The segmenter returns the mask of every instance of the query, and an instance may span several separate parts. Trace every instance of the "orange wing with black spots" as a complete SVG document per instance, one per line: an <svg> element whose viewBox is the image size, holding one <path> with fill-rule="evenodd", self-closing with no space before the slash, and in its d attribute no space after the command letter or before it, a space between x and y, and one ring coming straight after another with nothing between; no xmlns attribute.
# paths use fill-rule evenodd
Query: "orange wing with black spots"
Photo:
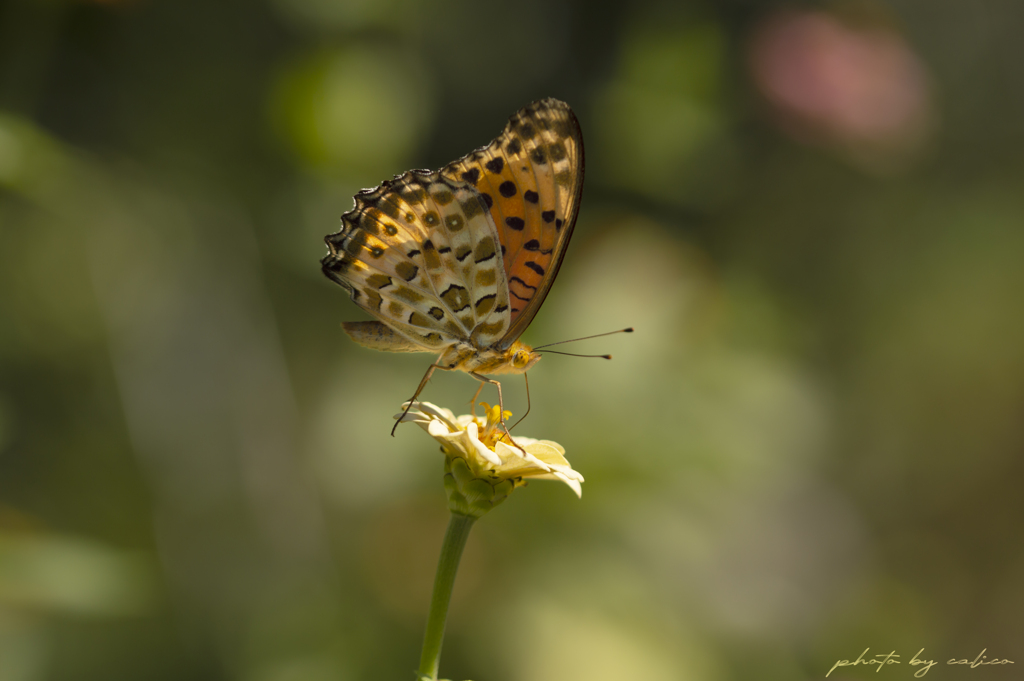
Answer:
<svg viewBox="0 0 1024 681"><path fill-rule="evenodd" d="M441 175L451 180L465 182L475 187L488 208L500 240L511 308L509 327L497 345L505 350L525 331L542 304L556 276L571 236L579 209L584 175L584 155L581 131L577 120L567 103L548 98L528 105L512 116L502 133L490 144L441 169Z"/></svg>

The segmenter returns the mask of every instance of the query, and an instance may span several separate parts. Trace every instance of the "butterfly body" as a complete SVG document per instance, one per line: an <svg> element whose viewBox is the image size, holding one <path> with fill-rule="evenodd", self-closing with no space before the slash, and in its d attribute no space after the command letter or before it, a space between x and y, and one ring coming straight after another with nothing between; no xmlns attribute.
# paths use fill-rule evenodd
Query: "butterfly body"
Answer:
<svg viewBox="0 0 1024 681"><path fill-rule="evenodd" d="M379 321L344 323L345 330L357 343L382 351L436 353L438 358L420 384L421 390L434 368L464 371L476 376L525 372L541 358L518 339L540 308L560 267L578 212L583 180L583 144L578 122L567 104L548 98L528 105L512 116L502 133L494 141L437 171L413 170L356 195L354 209L342 216L342 230L325 238L330 252L321 261L324 274L348 290L353 301Z"/></svg>
<svg viewBox="0 0 1024 681"><path fill-rule="evenodd" d="M446 369L490 375L516 373L524 373L541 359L541 355L533 352L531 348L520 341L515 341L509 348L504 350L493 348L480 349L469 343L458 342L448 347L435 363ZM346 332L355 342L372 349L396 352L429 352L429 350L415 344L397 334L389 327L379 322L344 322L343 327Z"/></svg>
<svg viewBox="0 0 1024 681"><path fill-rule="evenodd" d="M530 347L520 341L516 341L506 350L490 348L481 350L468 344L458 344L449 348L437 363L449 369L489 375L524 373L541 359L540 355L533 352Z"/></svg>

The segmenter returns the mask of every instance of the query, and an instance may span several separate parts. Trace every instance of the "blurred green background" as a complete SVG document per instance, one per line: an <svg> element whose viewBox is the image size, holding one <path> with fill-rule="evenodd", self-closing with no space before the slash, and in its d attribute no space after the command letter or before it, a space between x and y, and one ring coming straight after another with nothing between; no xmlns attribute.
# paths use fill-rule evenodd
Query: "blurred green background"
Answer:
<svg viewBox="0 0 1024 681"><path fill-rule="evenodd" d="M587 480L581 502L560 484L533 483L475 526L458 579L441 674L475 681L821 679L838 659L878 653L972 659L983 649L1016 667L931 669L928 679L1014 679L1024 662L1024 170L1024 3L1003 0L794 3L729 0L670 2L334 0L198 1L7 0L0 3L0 681L156 680L323 681L412 678L446 513L436 444L411 426L390 437L391 417L415 387L430 357L378 354L350 343L339 322L367 318L318 270L324 242L357 191L413 167L436 168L489 141L520 106L549 95L571 103L583 127L588 167L582 212L560 278L524 340L545 343L633 325L637 333L578 344L578 352L614 352L614 362L549 356L530 373L533 411L517 432L558 441ZM462 413L477 384L465 375L437 375L423 397ZM829 679L913 678L906 666L836 670ZM522 379L504 380L507 408L524 412Z"/></svg>

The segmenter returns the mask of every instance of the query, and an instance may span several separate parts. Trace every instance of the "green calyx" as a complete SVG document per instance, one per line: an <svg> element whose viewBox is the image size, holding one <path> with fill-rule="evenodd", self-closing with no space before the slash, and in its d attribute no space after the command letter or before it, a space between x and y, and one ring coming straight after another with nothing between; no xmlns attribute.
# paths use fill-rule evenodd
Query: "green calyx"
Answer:
<svg viewBox="0 0 1024 681"><path fill-rule="evenodd" d="M457 456L447 455L445 461L444 485L448 498L448 506L452 512L475 518L480 517L505 500L516 486L515 480L494 477L486 478L477 477L465 459Z"/></svg>

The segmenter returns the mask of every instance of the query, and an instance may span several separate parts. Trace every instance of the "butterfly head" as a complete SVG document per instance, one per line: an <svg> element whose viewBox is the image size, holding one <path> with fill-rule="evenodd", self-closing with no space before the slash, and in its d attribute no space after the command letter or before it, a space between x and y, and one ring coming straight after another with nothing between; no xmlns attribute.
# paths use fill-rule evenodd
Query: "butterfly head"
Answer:
<svg viewBox="0 0 1024 681"><path fill-rule="evenodd" d="M523 343L517 341L509 348L507 356L509 364L513 373L524 373L541 359L541 355L535 352L528 346Z"/></svg>

